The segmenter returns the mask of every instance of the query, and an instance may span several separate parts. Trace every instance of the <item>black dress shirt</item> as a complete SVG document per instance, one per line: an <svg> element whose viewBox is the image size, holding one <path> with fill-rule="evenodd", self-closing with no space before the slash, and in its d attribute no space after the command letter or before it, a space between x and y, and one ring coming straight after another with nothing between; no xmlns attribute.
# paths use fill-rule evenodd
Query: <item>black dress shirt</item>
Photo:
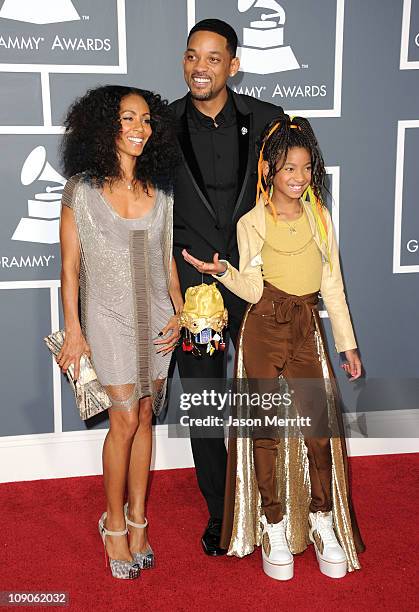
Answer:
<svg viewBox="0 0 419 612"><path fill-rule="evenodd" d="M187 110L187 118L192 147L200 169L208 200L214 209L219 227L226 230L230 227L235 204L238 194L239 149L236 110L230 94L224 107L214 119L200 112L189 98Z"/></svg>

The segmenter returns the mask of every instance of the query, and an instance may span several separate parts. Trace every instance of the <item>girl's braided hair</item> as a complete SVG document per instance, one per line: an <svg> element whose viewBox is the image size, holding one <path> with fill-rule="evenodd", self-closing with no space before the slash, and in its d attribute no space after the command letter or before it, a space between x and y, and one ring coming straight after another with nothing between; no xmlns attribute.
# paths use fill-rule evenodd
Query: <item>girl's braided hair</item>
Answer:
<svg viewBox="0 0 419 612"><path fill-rule="evenodd" d="M269 123L263 130L259 145L259 176L257 200L261 191L264 195L267 202L274 208L270 201L269 190L273 183L274 176L285 164L289 148L302 147L309 151L311 158L311 187L316 198L321 205L325 207L325 198L324 194L328 191L325 183L326 175L323 157L313 130L308 120L298 116L291 118L286 114ZM262 161L268 162L269 170L265 179L262 172Z"/></svg>

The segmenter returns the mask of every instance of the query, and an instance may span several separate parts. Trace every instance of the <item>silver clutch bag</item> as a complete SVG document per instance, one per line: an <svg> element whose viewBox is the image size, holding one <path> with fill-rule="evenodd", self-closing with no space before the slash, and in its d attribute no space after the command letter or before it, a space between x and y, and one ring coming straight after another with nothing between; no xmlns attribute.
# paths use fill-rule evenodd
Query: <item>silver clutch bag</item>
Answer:
<svg viewBox="0 0 419 612"><path fill-rule="evenodd" d="M73 389L77 406L82 420L86 420L93 416L102 412L111 407L112 403L105 390L99 382L95 371L88 356L82 355L80 362L80 371L78 380L74 381L74 366L70 365L66 373L69 381ZM43 339L52 354L56 356L60 351L63 345L64 341L65 332L61 330L51 334Z"/></svg>

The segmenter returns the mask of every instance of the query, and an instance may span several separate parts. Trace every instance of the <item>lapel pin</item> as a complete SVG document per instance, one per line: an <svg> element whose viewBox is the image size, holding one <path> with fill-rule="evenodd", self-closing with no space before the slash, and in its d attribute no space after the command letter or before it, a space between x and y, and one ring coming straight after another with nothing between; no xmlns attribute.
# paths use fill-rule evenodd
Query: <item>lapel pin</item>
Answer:
<svg viewBox="0 0 419 612"><path fill-rule="evenodd" d="M241 133L243 136L247 134L248 133L248 129L246 127L242 127L241 129Z"/></svg>

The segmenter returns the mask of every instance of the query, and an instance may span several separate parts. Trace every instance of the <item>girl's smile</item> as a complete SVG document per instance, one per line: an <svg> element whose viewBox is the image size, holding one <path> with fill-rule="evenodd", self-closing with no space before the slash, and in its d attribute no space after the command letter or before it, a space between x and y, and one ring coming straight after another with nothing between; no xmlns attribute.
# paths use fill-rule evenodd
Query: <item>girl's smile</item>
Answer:
<svg viewBox="0 0 419 612"><path fill-rule="evenodd" d="M286 160L282 167L279 160L276 173L273 179L273 184L274 190L272 199L275 203L279 204L300 198L311 182L311 156L309 151L302 147L291 147L288 151Z"/></svg>

